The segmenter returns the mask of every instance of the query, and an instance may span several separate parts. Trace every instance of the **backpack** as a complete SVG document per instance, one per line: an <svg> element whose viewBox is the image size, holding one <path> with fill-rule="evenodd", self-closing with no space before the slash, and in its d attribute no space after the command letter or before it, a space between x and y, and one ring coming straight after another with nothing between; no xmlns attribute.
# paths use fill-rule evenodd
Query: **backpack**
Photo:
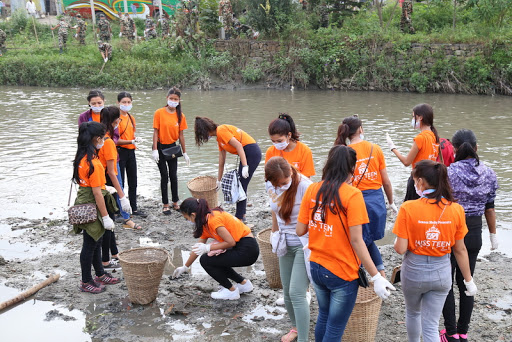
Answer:
<svg viewBox="0 0 512 342"><path fill-rule="evenodd" d="M455 156L454 149L452 144L449 139L441 138L440 139L440 152L442 155L443 160L442 161L447 167L451 165L450 164L454 162ZM441 158L439 156L437 160L436 161L441 162Z"/></svg>

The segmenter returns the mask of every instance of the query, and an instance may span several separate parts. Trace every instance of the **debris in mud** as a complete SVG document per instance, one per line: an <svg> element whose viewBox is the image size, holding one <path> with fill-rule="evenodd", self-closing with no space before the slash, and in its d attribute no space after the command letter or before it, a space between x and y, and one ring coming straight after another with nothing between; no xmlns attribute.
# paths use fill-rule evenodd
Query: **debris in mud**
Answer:
<svg viewBox="0 0 512 342"><path fill-rule="evenodd" d="M76 318L71 316L65 315L59 312L59 311L55 309L50 311L49 310L46 314L46 318L43 320L47 321L51 321L56 319L60 319L66 321L72 321L76 320Z"/></svg>
<svg viewBox="0 0 512 342"><path fill-rule="evenodd" d="M0 266L6 265L7 263L7 262L1 255L0 257Z"/></svg>

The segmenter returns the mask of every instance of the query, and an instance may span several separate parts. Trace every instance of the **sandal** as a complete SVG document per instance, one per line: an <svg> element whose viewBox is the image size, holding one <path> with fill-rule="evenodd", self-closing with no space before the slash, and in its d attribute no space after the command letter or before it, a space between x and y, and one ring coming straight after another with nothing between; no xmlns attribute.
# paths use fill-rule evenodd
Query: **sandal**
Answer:
<svg viewBox="0 0 512 342"><path fill-rule="evenodd" d="M288 334L284 336L281 338L281 342L292 342L297 340L298 336L298 335L293 338L294 339L289 339L291 334L293 333L298 334L297 330L291 329Z"/></svg>
<svg viewBox="0 0 512 342"><path fill-rule="evenodd" d="M126 219L123 224L123 228L128 229L138 230L142 230L142 226L140 224L136 224L136 223L129 219ZM131 224L129 223L130 221L131 223Z"/></svg>
<svg viewBox="0 0 512 342"><path fill-rule="evenodd" d="M179 211L180 209L180 205L176 202L175 201L172 205L174 210Z"/></svg>
<svg viewBox="0 0 512 342"><path fill-rule="evenodd" d="M171 211L170 207L166 206L168 207L164 207L163 210L163 214L166 215L171 215Z"/></svg>

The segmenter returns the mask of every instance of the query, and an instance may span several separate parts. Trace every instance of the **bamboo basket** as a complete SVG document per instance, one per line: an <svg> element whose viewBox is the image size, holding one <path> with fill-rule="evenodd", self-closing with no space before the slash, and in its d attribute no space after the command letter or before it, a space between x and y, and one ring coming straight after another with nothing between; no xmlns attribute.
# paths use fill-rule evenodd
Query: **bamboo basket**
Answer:
<svg viewBox="0 0 512 342"><path fill-rule="evenodd" d="M376 331L377 333L378 322L382 301L373 290L373 283L367 288L359 287L355 306L350 317L345 330L342 341L351 342L364 342L375 341Z"/></svg>
<svg viewBox="0 0 512 342"><path fill-rule="evenodd" d="M216 188L217 186L216 182L217 178L210 176L199 176L194 178L187 183L187 187L194 198L201 199L205 199L208 203L209 207L212 208L218 207L218 197Z"/></svg>
<svg viewBox="0 0 512 342"><path fill-rule="evenodd" d="M282 289L282 285L280 277L279 262L278 258L276 254L272 252L272 246L270 242L270 237L271 229L270 228L263 230L257 234L257 239L260 249L260 253L262 257L263 261L264 269L266 274L266 278L268 283L271 288Z"/></svg>
<svg viewBox="0 0 512 342"><path fill-rule="evenodd" d="M156 299L165 264L168 259L168 252L164 249L152 247L145 247L128 250L119 253L119 260L121 264L129 295L131 302L144 305L150 303Z"/></svg>

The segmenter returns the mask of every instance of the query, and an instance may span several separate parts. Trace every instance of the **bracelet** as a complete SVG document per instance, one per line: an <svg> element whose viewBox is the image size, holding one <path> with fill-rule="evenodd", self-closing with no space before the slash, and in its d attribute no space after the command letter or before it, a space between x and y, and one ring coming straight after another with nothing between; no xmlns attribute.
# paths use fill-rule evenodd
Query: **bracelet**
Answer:
<svg viewBox="0 0 512 342"><path fill-rule="evenodd" d="M393 148L392 147L390 151L394 151L393 150L398 148L394 147Z"/></svg>

